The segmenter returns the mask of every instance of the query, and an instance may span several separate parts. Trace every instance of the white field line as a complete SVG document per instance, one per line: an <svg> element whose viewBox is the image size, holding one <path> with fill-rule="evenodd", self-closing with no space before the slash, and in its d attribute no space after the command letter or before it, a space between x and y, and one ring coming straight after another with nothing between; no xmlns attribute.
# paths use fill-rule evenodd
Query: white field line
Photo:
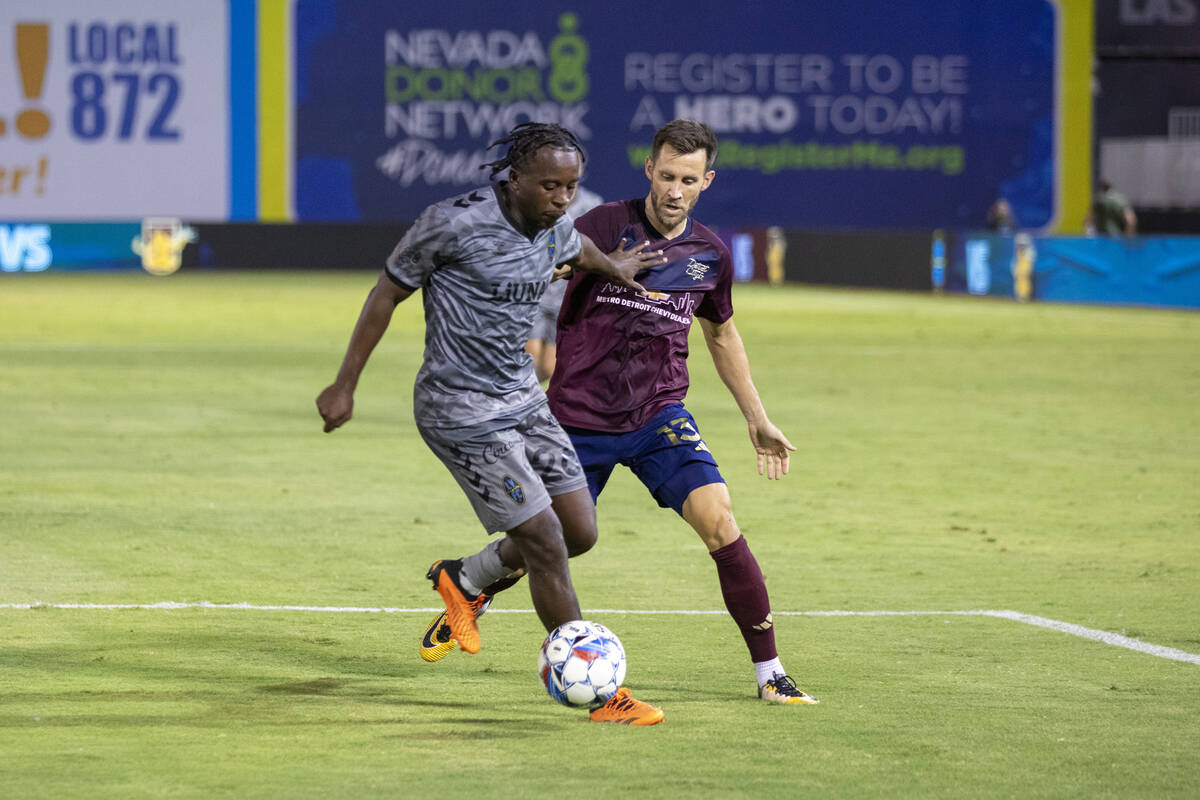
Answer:
<svg viewBox="0 0 1200 800"><path fill-rule="evenodd" d="M906 611L855 611L832 610L828 611L774 611L775 616L854 616L873 617L896 616L977 616L1004 619L1044 628L1158 657L1200 665L1200 655L1070 623L1010 610ZM329 613L435 613L442 611L441 607L415 608L313 606L289 605L252 605L248 603L222 604L206 602L177 602L167 601L149 604L39 603L0 603L0 609L31 610L44 608L90 610L159 610L204 609L258 611L287 611ZM587 609L587 614L644 615L727 615L726 610L657 610ZM529 609L490 609L488 613L534 613Z"/></svg>

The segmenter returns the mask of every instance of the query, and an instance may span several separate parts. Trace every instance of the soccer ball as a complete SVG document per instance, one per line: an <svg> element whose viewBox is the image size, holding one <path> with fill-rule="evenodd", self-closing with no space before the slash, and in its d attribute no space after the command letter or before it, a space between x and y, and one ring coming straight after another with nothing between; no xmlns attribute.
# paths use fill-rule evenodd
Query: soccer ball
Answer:
<svg viewBox="0 0 1200 800"><path fill-rule="evenodd" d="M595 707L601 705L614 695L623 683L626 671L625 650L616 635L598 623L580 620L564 623L549 633L542 645L538 660L539 677L551 698L563 705L574 707Z"/></svg>

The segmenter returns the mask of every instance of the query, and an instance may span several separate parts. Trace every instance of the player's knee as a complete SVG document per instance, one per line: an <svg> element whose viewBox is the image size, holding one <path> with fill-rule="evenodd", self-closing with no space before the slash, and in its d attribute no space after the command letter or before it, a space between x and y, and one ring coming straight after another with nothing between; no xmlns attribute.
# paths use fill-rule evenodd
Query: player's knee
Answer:
<svg viewBox="0 0 1200 800"><path fill-rule="evenodd" d="M594 546L598 538L598 531L596 522L595 507L587 490L585 489L557 496L553 499L555 512L563 528L563 534L569 556L574 557L587 552Z"/></svg>
<svg viewBox="0 0 1200 800"><path fill-rule="evenodd" d="M565 544L563 529L555 513L546 510L508 532L517 546L527 569L539 569L559 561L565 562L567 548Z"/></svg>
<svg viewBox="0 0 1200 800"><path fill-rule="evenodd" d="M711 484L697 489L690 494L683 507L683 516L701 538L710 552L732 543L741 535L732 511L732 506L727 487L723 484Z"/></svg>
<svg viewBox="0 0 1200 800"><path fill-rule="evenodd" d="M589 526L584 526L564 528L564 537L569 557L573 558L589 551L595 544L598 538L598 532L594 523Z"/></svg>
<svg viewBox="0 0 1200 800"><path fill-rule="evenodd" d="M693 524L693 527L705 544L708 550L712 552L736 541L741 534L736 522L731 512L719 514Z"/></svg>

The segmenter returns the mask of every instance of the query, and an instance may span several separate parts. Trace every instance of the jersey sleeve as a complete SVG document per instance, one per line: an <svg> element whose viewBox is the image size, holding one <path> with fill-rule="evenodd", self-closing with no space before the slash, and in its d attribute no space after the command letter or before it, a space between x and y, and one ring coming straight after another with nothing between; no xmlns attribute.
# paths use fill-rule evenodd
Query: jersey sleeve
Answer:
<svg viewBox="0 0 1200 800"><path fill-rule="evenodd" d="M385 272L392 281L405 288L413 291L425 285L431 273L440 265L452 260L456 241L453 230L443 210L435 205L427 208L413 226L409 228L386 261Z"/></svg>
<svg viewBox="0 0 1200 800"><path fill-rule="evenodd" d="M719 325L733 316L732 295L733 271L731 254L723 243L718 242L719 264L719 272L715 287L707 293L694 314Z"/></svg>
<svg viewBox="0 0 1200 800"><path fill-rule="evenodd" d="M582 239L573 224L572 218L568 215L563 215L555 225L554 233L558 243L556 248L555 259L556 266L576 258L582 250Z"/></svg>

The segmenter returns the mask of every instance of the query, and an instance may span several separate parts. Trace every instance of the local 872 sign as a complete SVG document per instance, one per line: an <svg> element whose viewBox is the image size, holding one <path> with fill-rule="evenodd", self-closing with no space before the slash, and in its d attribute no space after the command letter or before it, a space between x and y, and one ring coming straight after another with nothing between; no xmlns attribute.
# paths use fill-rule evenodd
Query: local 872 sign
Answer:
<svg viewBox="0 0 1200 800"><path fill-rule="evenodd" d="M226 3L191 3L184 0L110 0L102 4L75 0L47 3L42 0L6 0L0 12L0 62L15 68L0 70L0 219L114 219L164 215L197 218L225 218L228 213L228 15Z"/></svg>

